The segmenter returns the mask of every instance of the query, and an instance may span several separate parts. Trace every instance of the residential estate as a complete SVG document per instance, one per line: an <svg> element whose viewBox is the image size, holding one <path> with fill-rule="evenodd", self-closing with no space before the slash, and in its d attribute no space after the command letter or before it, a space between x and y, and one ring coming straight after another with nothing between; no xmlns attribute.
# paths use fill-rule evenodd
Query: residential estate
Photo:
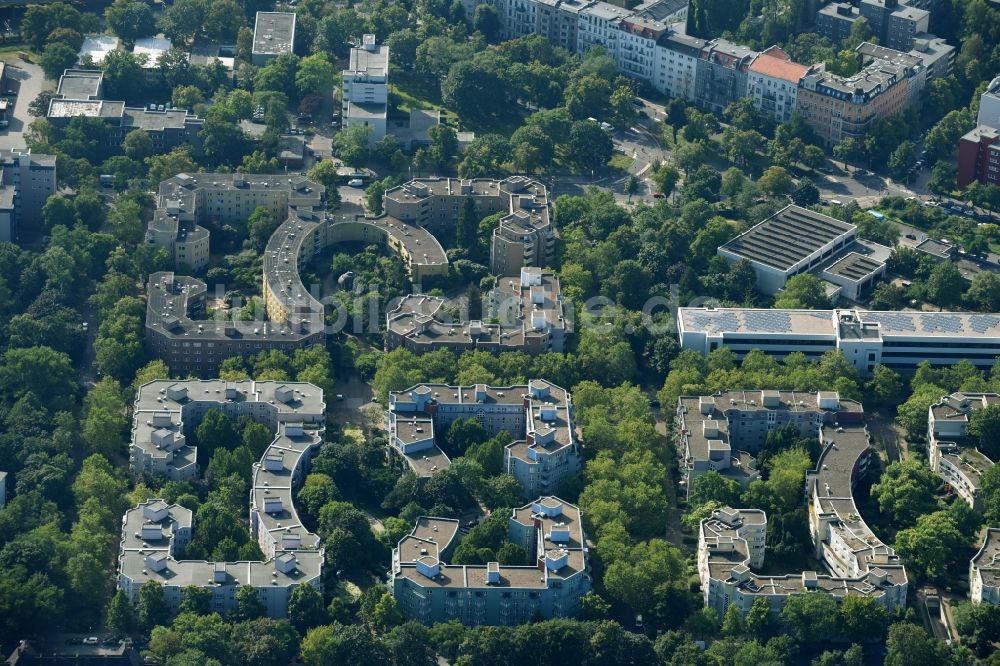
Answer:
<svg viewBox="0 0 1000 666"><path fill-rule="evenodd" d="M970 507L978 511L983 509L979 493L982 476L995 464L981 452L970 439L967 431L972 414L978 409L1000 404L1000 395L992 393L955 393L944 397L939 402L931 405L928 410L927 448L930 466Z"/></svg>
<svg viewBox="0 0 1000 666"><path fill-rule="evenodd" d="M142 584L153 579L163 585L165 603L176 612L185 587L192 585L212 591L212 610L224 614L236 607L236 590L241 586L252 585L270 617L286 617L291 593L298 585L309 584L321 590L324 555L317 536L309 532L298 517L293 501L295 489L303 482L313 456L324 442L325 406L321 389L305 383L158 380L141 386L136 403L131 456L133 473L163 474L172 479L192 479L191 473L197 471L196 449L186 443L186 438L209 409L220 409L232 421L244 415L269 427L276 436L254 468L250 502L250 531L264 555L266 561L210 562L183 559L183 549L193 536L193 511L152 498L124 513L118 566L118 586L136 603Z"/></svg>
<svg viewBox="0 0 1000 666"><path fill-rule="evenodd" d="M491 437L505 431L514 439L504 450L504 472L514 476L521 485L525 498L557 492L563 481L578 474L581 465L576 438L572 398L568 391L543 379L533 379L526 385L494 387L483 384L456 386L437 384L419 384L405 391L390 391L386 422L392 448L403 457L418 476L429 476L451 463L437 445L457 419L474 419Z"/></svg>
<svg viewBox="0 0 1000 666"><path fill-rule="evenodd" d="M892 548L882 543L861 517L853 497L854 486L865 474L873 451L860 404L853 401L843 400L835 393L820 395L816 398L824 402L817 407L831 412L812 414L812 424L804 400L784 409L802 407L799 425L820 439L823 449L815 468L806 475L806 491L810 533L814 547L813 556L824 564L829 573L810 571L779 576L764 576L754 573L763 563L767 516L760 510L719 509L700 523L698 566L705 603L722 617L730 604L736 604L744 614L758 597L768 598L773 611L778 611L790 595L822 589L839 600L848 594L869 595L888 609L905 604L908 581L904 567ZM747 428L746 434L762 443L768 431L778 426L777 416L781 409L781 395L765 392L746 392L750 403L756 402L755 395L771 403L772 408L756 410L753 403L739 416L759 422ZM711 396L711 411L706 416L714 415L716 400ZM741 392L729 391L730 397Z"/></svg>
<svg viewBox="0 0 1000 666"><path fill-rule="evenodd" d="M57 182L56 171L56 155L33 154L28 150L21 151L17 150L0 149L0 242L17 240L19 229L36 229L42 226L42 210L48 197L55 194Z"/></svg>
<svg viewBox="0 0 1000 666"><path fill-rule="evenodd" d="M587 543L579 508L554 496L544 496L522 507L513 509L508 524L508 538L525 549L532 565L515 566L489 562L484 565L450 565L446 562L457 544L458 522L450 519L421 517L410 534L399 541L393 552L388 587L403 614L425 624L457 620L468 626L524 624L537 618L574 617L580 613L581 599L591 588Z"/></svg>
<svg viewBox="0 0 1000 666"><path fill-rule="evenodd" d="M505 351L523 351L531 355L564 350L567 327L559 280L554 273L531 267L523 267L519 277L510 276L498 277L488 299L488 320L454 320L443 312L444 299L418 294L405 297L386 315L386 349L405 348L416 354L442 349L453 351L480 350L496 354Z"/></svg>
<svg viewBox="0 0 1000 666"><path fill-rule="evenodd" d="M1000 313L868 311L858 309L798 310L739 308L678 308L677 321L680 345L684 349L694 349L705 355L721 347L730 347L740 359L752 349L758 349L770 356L782 359L794 352L802 352L808 360L818 360L826 351L841 350L849 364L862 376L868 376L878 363L900 372L912 371L925 360L935 367L950 366L964 359L983 369L991 368L1000 352Z"/></svg>

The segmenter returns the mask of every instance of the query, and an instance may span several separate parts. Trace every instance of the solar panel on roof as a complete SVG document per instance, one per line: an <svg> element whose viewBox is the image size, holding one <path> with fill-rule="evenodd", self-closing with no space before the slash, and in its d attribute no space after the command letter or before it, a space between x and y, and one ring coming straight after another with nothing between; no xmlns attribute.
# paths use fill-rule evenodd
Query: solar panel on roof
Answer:
<svg viewBox="0 0 1000 666"><path fill-rule="evenodd" d="M969 319L970 328L977 333L983 334L988 330L1000 324L1000 316L989 314L974 314Z"/></svg>
<svg viewBox="0 0 1000 666"><path fill-rule="evenodd" d="M748 329L755 331L766 332L775 332L786 333L791 332L791 319L788 313L784 312L776 311L757 310L744 313L744 320Z"/></svg>
<svg viewBox="0 0 1000 666"><path fill-rule="evenodd" d="M734 314L730 312L698 312L690 314L690 321L694 328L714 333L739 330L740 326L740 322Z"/></svg>
<svg viewBox="0 0 1000 666"><path fill-rule="evenodd" d="M884 329L888 332L894 331L899 332L916 332L916 328L912 315L903 313L882 312L878 313L867 313L865 319L881 323Z"/></svg>
<svg viewBox="0 0 1000 666"><path fill-rule="evenodd" d="M955 315L950 315L938 313L929 313L920 318L923 331L930 333L961 333L964 327L961 318Z"/></svg>

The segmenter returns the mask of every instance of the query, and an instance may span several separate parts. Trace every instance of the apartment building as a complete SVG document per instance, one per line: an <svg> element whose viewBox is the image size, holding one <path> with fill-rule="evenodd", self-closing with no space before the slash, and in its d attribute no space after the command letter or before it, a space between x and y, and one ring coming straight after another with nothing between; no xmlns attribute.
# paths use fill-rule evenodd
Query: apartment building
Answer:
<svg viewBox="0 0 1000 666"><path fill-rule="evenodd" d="M752 571L763 566L767 523L765 512L753 509L734 509L727 507L714 510L711 517L702 521L699 528L698 568L705 605L723 616L730 605L735 605L744 615L759 597L768 600L773 614L777 614L787 599L796 594L824 593L839 601L850 595L869 596L889 610L905 603L907 582L903 566L896 564L874 565L860 575L848 577L812 571L782 575L761 575Z"/></svg>
<svg viewBox="0 0 1000 666"><path fill-rule="evenodd" d="M579 12L579 22L577 32L577 52L583 54L595 46L603 47L612 57L616 57L618 50L618 42L620 35L619 25L622 19L630 16L632 12L622 7L601 1L592 3Z"/></svg>
<svg viewBox="0 0 1000 666"><path fill-rule="evenodd" d="M420 384L405 391L389 393L390 406L386 418L391 444L419 476L429 476L451 463L436 444L456 419L475 419L491 437L506 431L514 440L504 448L504 471L514 476L522 486L524 497L555 493L566 479L576 476L581 468L575 433L573 402L569 392L545 380L536 379L523 386L493 387L482 384L467 386Z"/></svg>
<svg viewBox="0 0 1000 666"><path fill-rule="evenodd" d="M796 98L799 82L809 71L810 67L793 62L790 56L777 46L772 46L756 56L749 66L748 79L748 94L759 108L777 123L787 122L796 108Z"/></svg>
<svg viewBox="0 0 1000 666"><path fill-rule="evenodd" d="M969 596L973 603L981 603L1000 604L1000 528L987 528L982 546L975 556L970 560L970 570L969 574L970 586Z"/></svg>
<svg viewBox="0 0 1000 666"><path fill-rule="evenodd" d="M1000 139L1000 77L995 77L980 97L980 105L977 120L977 127L971 130L960 139L959 148L957 183L959 188L963 189L975 181L984 184L1000 184L1000 145L996 145Z"/></svg>
<svg viewBox="0 0 1000 666"><path fill-rule="evenodd" d="M759 349L768 355L781 359L793 352L803 352L808 360L817 360L827 351L839 350L861 376L869 375L877 363L901 372L912 372L924 360L936 367L950 366L965 358L982 369L991 368L1000 353L1000 314L945 312L868 311L856 309L814 310L791 310L724 308L680 308L677 315L679 338L682 348L697 350L704 355L722 346L731 348L741 359L750 349Z"/></svg>
<svg viewBox="0 0 1000 666"><path fill-rule="evenodd" d="M695 86L701 54L708 42L671 29L659 38L655 51L653 87L669 96L687 100L695 100Z"/></svg>
<svg viewBox="0 0 1000 666"><path fill-rule="evenodd" d="M256 13L251 58L251 63L255 66L264 66L273 59L285 53L293 53L296 22L296 15L292 13L259 11Z"/></svg>
<svg viewBox="0 0 1000 666"><path fill-rule="evenodd" d="M978 511L984 510L979 493L982 477L994 464L987 456L980 452L968 435L967 428L973 413L978 409L1000 404L1000 395L991 393L956 393L943 397L941 401L930 406L928 412L928 455L931 468L972 508Z"/></svg>
<svg viewBox="0 0 1000 666"><path fill-rule="evenodd" d="M818 34L828 38L836 44L840 44L848 38L855 22L860 18L860 10L849 2L833 2L822 7L816 13L814 31Z"/></svg>
<svg viewBox="0 0 1000 666"><path fill-rule="evenodd" d="M385 191L383 206L389 225L406 225L422 229L444 230L453 228L459 219L467 198L472 198L479 219L498 213L504 214L491 239L490 264L492 272L497 275L513 275L526 266L544 267L554 259L556 231L552 221L550 201L545 186L538 181L524 176L513 176L500 180L483 178L478 179L427 178L413 180Z"/></svg>
<svg viewBox="0 0 1000 666"><path fill-rule="evenodd" d="M586 540L579 508L554 496L544 496L524 506L513 510L508 525L508 538L525 549L532 564L528 566L502 565L494 561L483 565L449 565L445 561L455 546L459 532L457 521L430 517L419 517L412 533L400 540L393 552L388 588L403 615L425 624L457 620L468 626L524 624L538 618L573 617L580 613L580 600L591 588Z"/></svg>
<svg viewBox="0 0 1000 666"><path fill-rule="evenodd" d="M795 427L802 438L817 438L823 426L857 419L864 411L857 401L843 399L835 392L801 392L770 390L757 391L732 390L708 396L681 396L678 401L675 423L678 440L679 465L689 493L693 480L711 470L739 482L744 489L761 476L753 456L761 449L770 431L789 425Z"/></svg>
<svg viewBox="0 0 1000 666"><path fill-rule="evenodd" d="M668 30L668 24L636 13L622 20L619 24L618 46L616 53L616 63L619 70L625 74L637 79L649 81L654 80L657 59L656 54L657 43Z"/></svg>
<svg viewBox="0 0 1000 666"><path fill-rule="evenodd" d="M150 136L155 154L167 152L180 145L189 145L200 151L201 142L198 134L203 126L203 120L183 109L169 109L162 105L151 104L147 107L128 107L124 101L104 100L103 81L103 72L96 70L66 70L60 79L55 95L50 101L46 118L57 127L65 127L76 117L88 117L100 119L106 123L110 130L108 137L109 146L119 147L127 134L135 130L143 130ZM159 76L158 68L155 74Z"/></svg>
<svg viewBox="0 0 1000 666"><path fill-rule="evenodd" d="M275 436L254 468L250 500L250 531L264 555L266 561L214 562L182 559L183 548L192 539L193 513L185 507L151 498L124 514L118 566L118 586L136 603L141 585L152 579L162 583L166 604L176 612L186 587L192 585L212 591L212 610L223 614L236 608L236 591L240 585L252 585L270 617L286 617L291 593L298 585L309 584L321 590L324 555L317 536L309 532L299 519L293 501L295 489L300 486L325 438L325 406L322 390L312 384L297 383L209 380L158 380L142 385L136 398L130 459L133 474L162 474L173 480L193 480L197 474L197 450L185 440L209 410L218 409L230 420L249 418L268 427Z"/></svg>
<svg viewBox="0 0 1000 666"><path fill-rule="evenodd" d="M166 477L172 480L195 480L198 476L197 448L187 441L208 410L220 410L232 421L246 416L278 432L279 425L291 424L290 434L308 424L310 428L321 427L325 422L325 407L322 390L308 383L264 381L245 381L231 382L216 380L157 380L140 386L133 408L133 422L130 446L130 468L133 475L139 477L145 474Z"/></svg>
<svg viewBox="0 0 1000 666"><path fill-rule="evenodd" d="M344 129L354 126L362 126L371 128L369 143L373 144L385 136L387 127L389 55L389 46L377 44L374 34L364 34L361 43L351 48L348 68L342 71L342 105L341 109Z"/></svg>
<svg viewBox="0 0 1000 666"><path fill-rule="evenodd" d="M916 35L928 32L930 12L925 9L900 3L899 0L861 0L858 7L861 16L866 19L874 35L883 46L899 51L907 51L911 49Z"/></svg>
<svg viewBox="0 0 1000 666"><path fill-rule="evenodd" d="M696 71L695 92L694 103L704 110L721 115L727 107L738 99L746 96L748 88L748 76L749 66L758 55L756 51L723 39L713 39L707 43L700 56Z"/></svg>
<svg viewBox="0 0 1000 666"><path fill-rule="evenodd" d="M516 350L531 354L564 351L567 330L559 280L554 274L532 267L521 268L520 278L514 276L500 277L487 300L490 320L455 321L443 311L444 300L417 293L403 299L386 316L386 332L385 345L387 350L403 347L417 354L444 348L456 352L473 349L497 353Z"/></svg>
<svg viewBox="0 0 1000 666"><path fill-rule="evenodd" d="M776 294L782 289L789 278L800 273L811 272L830 284L829 291L831 298L843 297L855 301L871 291L878 280L884 275L891 248L858 239L856 226L817 212L794 205L789 205L757 225L719 247L718 254L733 263L743 260L749 261L756 275L756 288L764 294Z"/></svg>
<svg viewBox="0 0 1000 666"><path fill-rule="evenodd" d="M42 220L41 213L47 198L55 193L57 184L56 159L55 155L33 154L28 150L0 149L0 241L12 241L17 238L19 230L36 230L41 228Z"/></svg>

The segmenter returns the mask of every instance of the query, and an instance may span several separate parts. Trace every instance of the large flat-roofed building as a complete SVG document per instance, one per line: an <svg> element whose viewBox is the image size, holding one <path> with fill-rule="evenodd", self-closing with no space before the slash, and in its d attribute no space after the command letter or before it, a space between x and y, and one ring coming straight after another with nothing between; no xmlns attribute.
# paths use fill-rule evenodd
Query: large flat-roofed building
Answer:
<svg viewBox="0 0 1000 666"><path fill-rule="evenodd" d="M970 581L970 599L975 603L981 603L1000 604L1000 528L987 528L982 545L976 554L970 561L969 577Z"/></svg>
<svg viewBox="0 0 1000 666"><path fill-rule="evenodd" d="M0 149L0 241L12 241L17 238L19 230L36 230L42 227L42 210L48 197L56 193L57 182L56 163L56 155L33 154L28 150L16 150Z"/></svg>
<svg viewBox="0 0 1000 666"><path fill-rule="evenodd" d="M776 294L794 274L814 272L821 278L838 287L836 294L855 301L871 289L874 284L885 272L887 259L892 249L869 242L858 241L856 225L794 205L789 205L754 227L719 247L718 254L732 262L748 260L755 272L757 289L766 294Z"/></svg>
<svg viewBox="0 0 1000 666"><path fill-rule="evenodd" d="M811 571L781 575L760 575L753 570L763 566L767 523L766 515L762 510L725 508L714 510L711 517L702 521L699 531L698 568L705 605L723 617L729 606L734 605L745 615L757 598L767 599L773 613L777 614L787 599L797 594L825 593L839 602L849 595L870 596L889 610L905 603L907 583L904 568L898 564L874 565L854 577Z"/></svg>
<svg viewBox="0 0 1000 666"><path fill-rule="evenodd" d="M348 68L342 71L342 115L344 129L359 125L371 128L370 143L375 143L386 135L387 126L389 57L389 46L377 44L374 34L364 34L361 43L351 48Z"/></svg>
<svg viewBox="0 0 1000 666"><path fill-rule="evenodd" d="M573 617L580 613L580 600L591 588L587 544L579 508L554 496L545 496L512 511L508 526L508 538L525 549L532 564L528 566L502 565L494 561L483 565L449 565L445 561L454 546L458 531L456 522L438 518L420 518L411 534L401 540L393 552L388 587L403 614L425 624L457 620L468 626L525 624L538 618Z"/></svg>
<svg viewBox="0 0 1000 666"><path fill-rule="evenodd" d="M454 321L442 311L444 300L416 293L403 299L386 316L386 348L390 350L402 347L418 354L439 349L454 351L477 350L499 353L505 351L523 351L529 354L563 351L565 347L566 325L559 281L555 274L526 266L520 270L520 277L508 276L499 278L488 299L490 317L497 321L483 320Z"/></svg>
<svg viewBox="0 0 1000 666"><path fill-rule="evenodd" d="M254 66L264 66L271 60L282 54L293 52L295 35L296 14L292 13L257 11L255 21L251 61Z"/></svg>
<svg viewBox="0 0 1000 666"><path fill-rule="evenodd" d="M504 462L505 472L514 476L522 486L524 497L531 497L556 492L564 480L579 473L580 463L575 435L573 403L569 392L545 380L535 379L524 385L494 387L485 385L455 386L436 384L420 384L405 391L389 393L390 406L386 418L392 446L408 463L418 476L430 476L450 462L435 444L457 419L475 419L491 437L506 431L514 440L505 449Z"/></svg>
<svg viewBox="0 0 1000 666"><path fill-rule="evenodd" d="M132 433L130 447L130 467L134 475L162 475L173 480L194 480L198 474L197 449L187 440L208 410L215 409L222 411L231 421L247 416L277 432L279 424L289 423L322 425L325 421L325 407L322 390L311 384L297 382L249 381L230 382L216 380L158 380L140 386L134 405Z"/></svg>
<svg viewBox="0 0 1000 666"><path fill-rule="evenodd" d="M968 424L973 413L988 406L1000 405L1000 395L993 393L955 393L944 397L940 401L930 406L928 412L928 455L931 468L973 509L982 511L983 507L979 493L982 477L995 463L978 450L968 434Z"/></svg>
<svg viewBox="0 0 1000 666"><path fill-rule="evenodd" d="M848 362L862 375L868 375L878 363L902 372L912 371L925 360L935 367L950 366L965 358L980 368L991 368L1000 354L1000 313L866 311L857 309L817 310L793 310L726 308L679 308L677 319L681 347L706 354L720 347L730 347L740 358L755 348L780 359L794 352L803 352L809 360L817 360L825 351L840 350Z"/></svg>
<svg viewBox="0 0 1000 666"><path fill-rule="evenodd" d="M169 109L153 104L148 107L127 107L124 101L104 99L103 72L96 70L71 69L64 72L60 79L56 93L48 105L47 120L59 127L66 127L73 118L81 116L102 119L110 129L108 137L109 146L119 146L130 131L143 130L148 133L156 153L167 152L178 146L190 145L199 151L201 143L198 135L203 125L203 120L183 109ZM160 77L160 71L158 66L146 69L147 77Z"/></svg>
<svg viewBox="0 0 1000 666"><path fill-rule="evenodd" d="M270 617L286 617L291 592L300 585L312 585L321 591L324 556L317 536L304 527L293 504L294 492L309 471L311 460L324 442L325 408L322 390L308 383L201 380L178 381L158 380L142 385L136 398L131 459L133 473L163 474L172 479L193 479L197 471L196 450L184 441L209 410L218 409L230 420L248 418L269 427L275 437L254 467L250 501L250 531L264 555L265 561L212 562L183 559L183 548L192 538L193 513L185 507L150 498L124 514L118 566L118 586L136 603L143 583L154 579L163 585L166 604L175 611L182 601L184 588L192 585L212 591L212 610L223 614L236 608L236 590L241 586L252 586Z"/></svg>
<svg viewBox="0 0 1000 666"><path fill-rule="evenodd" d="M708 396L681 396L678 401L675 424L678 434L679 464L689 492L695 478L712 470L737 481L745 488L760 476L752 456L762 448L769 433L777 428L789 425L795 427L803 438L817 438L822 426L853 418L863 413L862 405L852 400L842 400L836 392L807 392L768 390L731 390Z"/></svg>

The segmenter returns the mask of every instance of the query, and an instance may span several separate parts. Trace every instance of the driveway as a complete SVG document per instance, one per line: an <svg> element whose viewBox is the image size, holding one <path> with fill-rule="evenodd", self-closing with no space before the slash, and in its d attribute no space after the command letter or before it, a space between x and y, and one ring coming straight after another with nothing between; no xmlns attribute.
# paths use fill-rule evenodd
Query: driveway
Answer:
<svg viewBox="0 0 1000 666"><path fill-rule="evenodd" d="M42 90L55 90L55 82L45 80L41 67L36 64L23 61L12 55L6 58L6 89L14 90L17 94L13 112L8 111L9 127L0 131L0 148L13 149L26 148L23 135L34 118L28 114L28 107Z"/></svg>

